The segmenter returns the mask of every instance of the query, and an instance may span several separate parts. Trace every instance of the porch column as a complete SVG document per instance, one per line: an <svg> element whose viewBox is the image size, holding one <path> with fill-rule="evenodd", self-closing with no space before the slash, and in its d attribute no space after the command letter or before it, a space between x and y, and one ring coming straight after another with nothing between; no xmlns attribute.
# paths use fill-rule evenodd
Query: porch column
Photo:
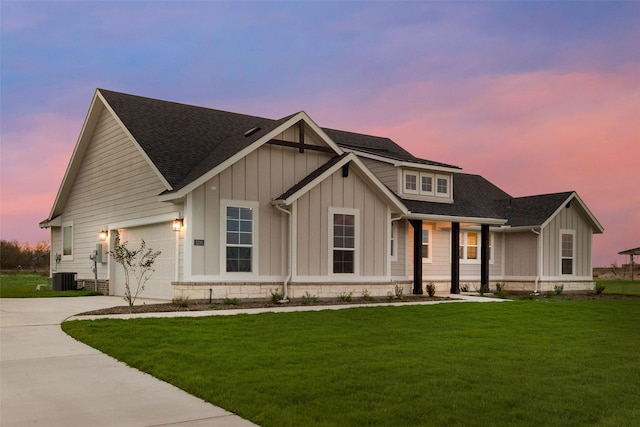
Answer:
<svg viewBox="0 0 640 427"><path fill-rule="evenodd" d="M489 258L490 254L489 245L489 225L483 223L481 226L481 289L485 292L489 292Z"/></svg>
<svg viewBox="0 0 640 427"><path fill-rule="evenodd" d="M452 222L451 225L451 284L450 293L455 294L460 294L459 273L459 260L460 256L459 252L460 240L460 226L459 222Z"/></svg>
<svg viewBox="0 0 640 427"><path fill-rule="evenodd" d="M423 294L422 285L422 279L423 275L422 266L422 220L408 220L413 228L414 232L413 257L414 258L413 267L413 294Z"/></svg>

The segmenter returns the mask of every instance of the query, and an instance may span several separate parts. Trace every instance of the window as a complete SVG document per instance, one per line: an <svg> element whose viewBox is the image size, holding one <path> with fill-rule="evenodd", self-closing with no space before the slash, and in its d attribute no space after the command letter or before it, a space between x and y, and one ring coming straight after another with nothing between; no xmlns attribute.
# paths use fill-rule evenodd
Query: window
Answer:
<svg viewBox="0 0 640 427"><path fill-rule="evenodd" d="M226 215L225 229L226 241L225 253L226 269L227 272L253 272L254 248L254 211L253 207L226 206L224 211Z"/></svg>
<svg viewBox="0 0 640 427"><path fill-rule="evenodd" d="M416 194L418 193L418 174L416 173L411 173L405 172L404 177L404 189L405 193L409 193Z"/></svg>
<svg viewBox="0 0 640 427"><path fill-rule="evenodd" d="M73 260L73 223L67 223L62 225L62 259Z"/></svg>
<svg viewBox="0 0 640 427"><path fill-rule="evenodd" d="M459 254L460 260L464 260L472 263L477 262L477 263L481 262L481 233L473 231L465 231L460 233L460 241ZM493 239L493 234L489 232L489 259L492 264L493 262L493 247L492 243Z"/></svg>
<svg viewBox="0 0 640 427"><path fill-rule="evenodd" d="M332 225L332 270L334 274L351 274L356 273L357 253L356 255L357 237L357 217L355 213L337 212L330 212Z"/></svg>
<svg viewBox="0 0 640 427"><path fill-rule="evenodd" d="M434 193L433 186L433 182L434 176L431 174L420 173L420 180L421 184L420 189L420 194L427 195L433 195Z"/></svg>
<svg viewBox="0 0 640 427"><path fill-rule="evenodd" d="M570 275L574 274L574 255L575 231L569 230L561 230L561 249L561 275Z"/></svg>
<svg viewBox="0 0 640 427"><path fill-rule="evenodd" d="M442 175L437 175L436 178L436 195L442 197L449 196L449 177Z"/></svg>
<svg viewBox="0 0 640 427"><path fill-rule="evenodd" d="M432 229L430 225L423 225L422 232L422 254L423 262L431 260L432 248L432 235L431 231Z"/></svg>
<svg viewBox="0 0 640 427"><path fill-rule="evenodd" d="M397 243L398 225L397 221L393 221L392 223L391 221L390 236L390 256L392 261L397 261Z"/></svg>

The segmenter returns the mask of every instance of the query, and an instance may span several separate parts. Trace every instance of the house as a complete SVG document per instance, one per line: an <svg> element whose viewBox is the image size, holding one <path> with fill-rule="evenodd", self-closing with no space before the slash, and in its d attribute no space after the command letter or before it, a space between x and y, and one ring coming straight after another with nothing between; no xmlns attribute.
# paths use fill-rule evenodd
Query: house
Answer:
<svg viewBox="0 0 640 427"><path fill-rule="evenodd" d="M453 293L503 283L508 290L545 291L562 282L567 290L592 289L592 236L604 230L575 191L514 198L480 176L465 173L457 166L417 158L389 139L320 127L303 111L275 120L164 101L99 89L95 93L49 217L39 225L51 229L52 272L75 272L80 281L92 282L95 277L108 294L123 295L123 272L107 254L116 236L136 247L143 238L149 247L162 251L144 296L170 299L175 296L195 298L263 298L278 290L293 298L308 293L324 297L363 292L384 296L398 285L407 293L422 294L427 283L434 283L439 291ZM98 260L94 277L90 256L95 252Z"/></svg>

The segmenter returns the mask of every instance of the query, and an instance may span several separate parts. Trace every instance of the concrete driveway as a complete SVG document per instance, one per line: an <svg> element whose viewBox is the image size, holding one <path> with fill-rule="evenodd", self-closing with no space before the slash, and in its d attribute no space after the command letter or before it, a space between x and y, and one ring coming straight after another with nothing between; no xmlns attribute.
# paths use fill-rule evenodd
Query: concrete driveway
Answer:
<svg viewBox="0 0 640 427"><path fill-rule="evenodd" d="M125 365L106 355L71 338L61 330L60 323L72 314L124 304L120 297L95 297L0 299L0 423L3 427L40 425L47 426L215 426L246 427L254 424L188 394L173 386Z"/></svg>

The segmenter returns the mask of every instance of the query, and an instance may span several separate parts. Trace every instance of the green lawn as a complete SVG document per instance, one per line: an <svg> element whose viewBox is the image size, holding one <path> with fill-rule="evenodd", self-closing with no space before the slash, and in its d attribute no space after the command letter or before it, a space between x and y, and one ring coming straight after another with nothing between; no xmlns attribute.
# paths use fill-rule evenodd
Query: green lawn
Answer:
<svg viewBox="0 0 640 427"><path fill-rule="evenodd" d="M609 294L636 295L640 296L640 276L635 281L614 279L596 279L597 284L605 286L604 294Z"/></svg>
<svg viewBox="0 0 640 427"><path fill-rule="evenodd" d="M77 296L100 295L92 290L68 291L53 291L51 288L51 279L47 276L31 273L17 273L13 274L0 274L0 298L26 298L49 297L62 297ZM48 285L48 287L40 290L36 290L38 285Z"/></svg>
<svg viewBox="0 0 640 427"><path fill-rule="evenodd" d="M586 301L519 301L499 303L469 303L395 307L353 308L348 310L190 318L80 321L64 322L63 329L69 334L137 368L263 426L414 426L426 425L495 426L627 426L640 424L640 331L640 299L618 300L597 299Z"/></svg>

